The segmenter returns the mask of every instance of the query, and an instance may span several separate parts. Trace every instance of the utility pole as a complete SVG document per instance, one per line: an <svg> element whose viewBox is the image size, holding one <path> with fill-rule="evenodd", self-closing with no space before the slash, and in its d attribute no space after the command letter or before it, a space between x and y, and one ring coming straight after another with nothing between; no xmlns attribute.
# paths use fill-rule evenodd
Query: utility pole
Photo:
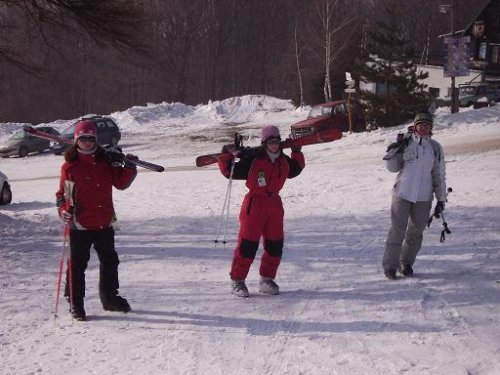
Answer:
<svg viewBox="0 0 500 375"><path fill-rule="evenodd" d="M457 94L458 94L457 90L455 86L455 77L454 73L451 77L451 109L451 113L455 113L458 112L458 101ZM455 29L454 18L455 0L452 0L451 3L451 37L454 38Z"/></svg>
<svg viewBox="0 0 500 375"><path fill-rule="evenodd" d="M355 81L353 80L350 72L345 72L346 79L345 83L347 87L344 91L344 92L348 94L347 101L348 118L349 122L349 132L352 133L352 119L351 98L351 94L355 92L356 92L355 85Z"/></svg>
<svg viewBox="0 0 500 375"><path fill-rule="evenodd" d="M454 18L455 0L451 0L451 4L441 4L439 10L440 12L445 14L449 12L450 13L451 27L451 33L448 44L449 48L453 48L451 55L454 59L457 52L455 48L459 45L455 39L455 27ZM452 72L450 77L451 79L451 90L450 94L451 98L451 113L455 113L458 112L458 101L456 85L455 79L456 73L454 69L450 69Z"/></svg>

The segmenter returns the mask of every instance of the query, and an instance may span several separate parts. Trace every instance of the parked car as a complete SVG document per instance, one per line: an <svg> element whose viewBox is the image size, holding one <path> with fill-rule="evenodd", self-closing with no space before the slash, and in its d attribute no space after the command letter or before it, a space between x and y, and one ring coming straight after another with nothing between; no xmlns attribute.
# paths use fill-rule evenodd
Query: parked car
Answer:
<svg viewBox="0 0 500 375"><path fill-rule="evenodd" d="M111 118L99 116L94 116L92 117L82 118L82 120L90 120L97 126L97 142L101 145L106 146L104 145L116 146L121 138L121 133L116 123ZM62 144L58 142L51 142L50 147L54 154L59 155L63 154L69 146L68 144ZM76 128L76 121L60 133L62 134L59 136L73 141L75 126Z"/></svg>
<svg viewBox="0 0 500 375"><path fill-rule="evenodd" d="M486 101L490 105L500 100L500 93L495 85L493 85L482 83L472 83L468 84L461 84L458 89L459 93L459 106L466 107L473 105L477 105L478 100L480 100L478 107L484 106L480 104Z"/></svg>
<svg viewBox="0 0 500 375"><path fill-rule="evenodd" d="M302 136L312 134L325 129L336 128L344 132L349 131L349 115L346 100L339 100L316 105L312 107L306 119L291 125L291 130L292 136ZM361 131L365 130L365 124L360 106L356 102L352 102L351 107L351 111L352 131Z"/></svg>
<svg viewBox="0 0 500 375"><path fill-rule="evenodd" d="M12 193L11 188L6 175L1 172L0 173L0 205L3 205L10 204L12 200Z"/></svg>
<svg viewBox="0 0 500 375"><path fill-rule="evenodd" d="M0 146L0 156L4 158L11 156L15 156L24 157L33 152L42 152L50 148L50 141L27 134L24 130L19 130ZM59 135L59 132L51 127L45 126L37 127L35 128L50 134Z"/></svg>

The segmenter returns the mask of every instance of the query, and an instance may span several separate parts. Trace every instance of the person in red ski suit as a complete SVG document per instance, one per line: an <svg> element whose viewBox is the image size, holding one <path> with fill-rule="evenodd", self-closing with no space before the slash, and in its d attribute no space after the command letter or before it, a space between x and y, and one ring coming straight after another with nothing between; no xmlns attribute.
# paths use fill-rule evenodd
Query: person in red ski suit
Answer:
<svg viewBox="0 0 500 375"><path fill-rule="evenodd" d="M95 124L87 120L82 120L77 123L74 133L74 144L65 152L65 161L61 167L60 184L56 196L56 203L60 217L69 228L70 252L71 261L67 263L72 273L72 288L69 287L69 272L67 272L65 296L71 299L71 314L77 320L87 320L84 307L85 285L85 272L90 256L90 250L93 245L98 255L100 264L99 294L104 310L128 312L131 308L126 299L118 295L118 267L119 261L114 242L114 230L112 224L115 217L112 198L112 186L121 190L128 188L135 178L137 173L136 167L125 165L109 158L104 149L96 143L97 130ZM135 155L128 154L126 158L137 159Z"/></svg>
<svg viewBox="0 0 500 375"><path fill-rule="evenodd" d="M279 288L274 280L281 260L284 240L283 222L284 218L284 209L279 193L287 178L293 178L299 175L305 166L305 159L299 147L292 149L291 157L283 154L280 145L281 140L279 130L276 126L269 125L261 129L261 145L253 155L241 155L240 160L235 163L232 178L246 181L246 185L249 190L244 198L239 216L240 226L237 245L233 257L230 273L232 294L241 297L249 297L249 293L245 283L250 267L255 258L261 237L263 236L264 252L261 258L259 290L264 293L275 295L279 293ZM233 155L224 149L218 163L221 172L226 178L230 178L233 161Z"/></svg>

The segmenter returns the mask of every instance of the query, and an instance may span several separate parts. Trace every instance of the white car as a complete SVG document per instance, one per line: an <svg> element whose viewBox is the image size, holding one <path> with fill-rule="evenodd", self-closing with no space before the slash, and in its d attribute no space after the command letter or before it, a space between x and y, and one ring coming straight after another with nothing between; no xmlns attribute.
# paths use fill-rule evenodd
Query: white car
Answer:
<svg viewBox="0 0 500 375"><path fill-rule="evenodd" d="M3 205L10 204L12 200L12 195L11 188L6 175L1 172L0 173L0 205Z"/></svg>

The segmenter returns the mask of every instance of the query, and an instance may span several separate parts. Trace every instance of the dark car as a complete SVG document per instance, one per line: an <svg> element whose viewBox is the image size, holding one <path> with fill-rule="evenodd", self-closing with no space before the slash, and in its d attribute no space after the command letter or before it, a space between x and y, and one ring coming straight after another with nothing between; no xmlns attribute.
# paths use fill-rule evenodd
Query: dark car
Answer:
<svg viewBox="0 0 500 375"><path fill-rule="evenodd" d="M459 106L463 107L467 107L472 105L477 106L487 106L499 101L500 97L500 93L496 85L477 83L471 83L469 84L460 84L458 89L459 93Z"/></svg>
<svg viewBox="0 0 500 375"><path fill-rule="evenodd" d="M121 138L121 133L116 123L111 118L98 116L82 118L82 120L90 120L97 126L97 141L100 145L107 146L105 145L116 146ZM67 144L62 144L58 142L51 142L50 149L57 155L61 155L70 146ZM73 140L75 127L77 122L75 122L68 127L61 133L60 137Z"/></svg>
<svg viewBox="0 0 500 375"><path fill-rule="evenodd" d="M316 105L312 107L306 119L291 125L291 132L293 136L302 136L312 134L325 129L335 128L340 130L343 132L349 131L349 115L346 100L339 100ZM361 131L365 130L365 123L363 119L362 112L359 106L354 101L351 105L351 111L352 131Z"/></svg>
<svg viewBox="0 0 500 375"><path fill-rule="evenodd" d="M0 156L4 158L12 156L26 157L30 152L42 152L50 148L50 141L27 134L24 130L19 130L0 146ZM54 135L59 135L59 132L51 127L42 126L35 129Z"/></svg>
<svg viewBox="0 0 500 375"><path fill-rule="evenodd" d="M12 200L12 193L11 188L6 175L1 172L0 173L0 205L3 205L10 204Z"/></svg>

